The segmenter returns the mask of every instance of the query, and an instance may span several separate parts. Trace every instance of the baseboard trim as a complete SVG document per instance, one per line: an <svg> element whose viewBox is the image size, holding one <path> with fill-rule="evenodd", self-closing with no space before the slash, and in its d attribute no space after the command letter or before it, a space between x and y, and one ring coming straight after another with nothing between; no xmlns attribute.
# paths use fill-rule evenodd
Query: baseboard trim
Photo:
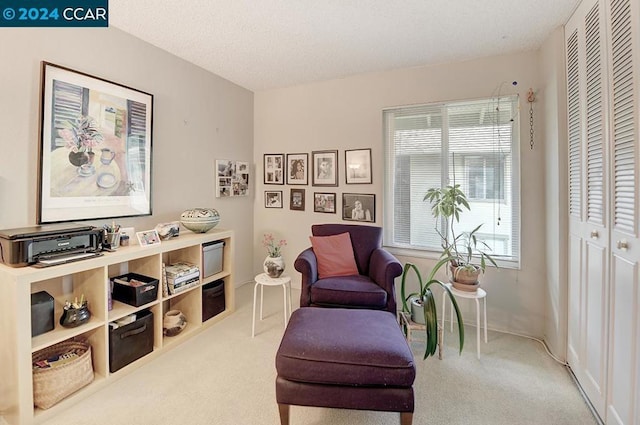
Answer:
<svg viewBox="0 0 640 425"><path fill-rule="evenodd" d="M580 383L573 372L570 366L567 364L565 367L572 379L579 391L583 399L587 405L598 425L604 425L604 421L601 418L584 391Z"/></svg>

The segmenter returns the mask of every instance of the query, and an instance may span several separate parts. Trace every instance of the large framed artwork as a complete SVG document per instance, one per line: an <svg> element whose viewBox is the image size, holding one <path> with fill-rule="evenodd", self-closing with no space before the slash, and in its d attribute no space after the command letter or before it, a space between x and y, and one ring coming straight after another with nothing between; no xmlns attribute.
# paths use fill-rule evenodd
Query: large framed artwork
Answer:
<svg viewBox="0 0 640 425"><path fill-rule="evenodd" d="M244 196L248 195L249 189L249 162L236 161L221 159L223 160L216 160L217 179L216 180L216 197L223 197Z"/></svg>
<svg viewBox="0 0 640 425"><path fill-rule="evenodd" d="M312 152L313 173L312 184L314 186L338 186L338 150L327 150L325 151L316 151Z"/></svg>
<svg viewBox="0 0 640 425"><path fill-rule="evenodd" d="M151 164L153 95L112 82L50 63L42 62L41 108L37 220L38 224L70 221L151 215Z"/></svg>

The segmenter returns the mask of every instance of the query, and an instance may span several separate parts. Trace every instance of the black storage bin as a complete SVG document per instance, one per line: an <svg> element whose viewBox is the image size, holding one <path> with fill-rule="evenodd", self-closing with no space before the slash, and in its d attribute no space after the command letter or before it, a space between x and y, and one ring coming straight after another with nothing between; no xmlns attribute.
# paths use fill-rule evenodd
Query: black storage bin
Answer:
<svg viewBox="0 0 640 425"><path fill-rule="evenodd" d="M202 286L202 320L203 322L220 313L225 310L224 280L221 279Z"/></svg>
<svg viewBox="0 0 640 425"><path fill-rule="evenodd" d="M31 294L31 321L32 337L45 333L54 329L54 299L50 294L45 291L36 292Z"/></svg>
<svg viewBox="0 0 640 425"><path fill-rule="evenodd" d="M112 297L114 299L137 307L156 300L158 291L159 280L154 278L134 273L126 273L128 274L114 277L111 279L114 283ZM118 282L119 281L130 282L134 280L145 283L139 286L133 286Z"/></svg>
<svg viewBox="0 0 640 425"><path fill-rule="evenodd" d="M109 370L113 373L132 362L153 351L154 334L153 329L153 313L148 310L144 310L137 313L137 317L135 321L126 325L114 329L110 327L109 332Z"/></svg>

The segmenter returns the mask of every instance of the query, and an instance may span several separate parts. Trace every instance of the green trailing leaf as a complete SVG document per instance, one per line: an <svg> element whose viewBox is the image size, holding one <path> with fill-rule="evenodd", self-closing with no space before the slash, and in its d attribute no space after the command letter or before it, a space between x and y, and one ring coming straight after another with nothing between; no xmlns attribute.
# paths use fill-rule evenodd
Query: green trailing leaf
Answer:
<svg viewBox="0 0 640 425"><path fill-rule="evenodd" d="M461 355L464 344L464 327L461 314L456 300L448 286L445 285L439 282L445 292L446 292L452 304L452 308L453 308L456 315L458 325L459 339L459 353Z"/></svg>
<svg viewBox="0 0 640 425"><path fill-rule="evenodd" d="M404 267L401 284L401 295L403 306L403 311L410 312L410 310L407 305L408 297L405 295L406 279L409 269L413 269L418 277L420 292L414 295L421 295L423 290L423 286L422 277L419 272L419 271L415 265L411 263L407 263Z"/></svg>
<svg viewBox="0 0 640 425"><path fill-rule="evenodd" d="M430 287L435 284L441 286L451 300L452 307L456 314L458 325L460 349L461 354L464 343L464 327L462 317L456 301L448 287L442 282L434 277L437 271L451 260L448 256L439 260L431 271L428 279L425 283L419 270L413 263L406 263L403 270L401 289L401 293L403 301L403 311L410 312L406 303L411 296L422 300L425 323L426 341L424 359L435 354L438 346L438 319L435 298ZM413 271L416 274L420 288L419 292L406 295L406 281L408 274Z"/></svg>

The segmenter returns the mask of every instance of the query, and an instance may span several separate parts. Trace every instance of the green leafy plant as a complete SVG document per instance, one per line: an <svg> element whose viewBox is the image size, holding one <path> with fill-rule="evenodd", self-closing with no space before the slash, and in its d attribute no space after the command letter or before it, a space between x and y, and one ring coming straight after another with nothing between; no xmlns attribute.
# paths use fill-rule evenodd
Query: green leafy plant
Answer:
<svg viewBox="0 0 640 425"><path fill-rule="evenodd" d="M459 353L462 353L464 342L464 327L462 317L457 303L448 286L439 280L435 279L435 275L440 268L448 263L451 259L447 257L439 260L432 269L426 280L423 279L418 267L411 263L406 263L403 270L401 285L401 295L403 312L411 313L408 303L414 300L420 305L421 303L424 316L426 336L426 345L423 360L435 354L438 344L438 320L436 302L431 287L433 285L439 285L447 294L450 299L457 318L459 338ZM419 287L419 291L406 295L406 280L411 271L414 271L417 276Z"/></svg>
<svg viewBox="0 0 640 425"><path fill-rule="evenodd" d="M459 222L460 216L464 209L470 211L471 209L465 193L460 189L460 185L447 186L443 188L430 188L422 200L430 202L432 214L436 219L444 218L445 222L444 232L436 229L441 239L442 253L441 258L448 258L451 265L457 270L475 271L479 268L484 273L488 261L497 268L497 264L488 252L490 248L487 244L477 238L476 234L483 224L480 224L470 232L463 232L456 234L454 223ZM474 257L479 258L479 264L473 264Z"/></svg>
<svg viewBox="0 0 640 425"><path fill-rule="evenodd" d="M62 123L63 127L57 132L65 141L66 147L73 152L79 152L92 151L98 144L105 139L98 129L98 126L95 120L89 116L80 115L73 121L68 120Z"/></svg>

